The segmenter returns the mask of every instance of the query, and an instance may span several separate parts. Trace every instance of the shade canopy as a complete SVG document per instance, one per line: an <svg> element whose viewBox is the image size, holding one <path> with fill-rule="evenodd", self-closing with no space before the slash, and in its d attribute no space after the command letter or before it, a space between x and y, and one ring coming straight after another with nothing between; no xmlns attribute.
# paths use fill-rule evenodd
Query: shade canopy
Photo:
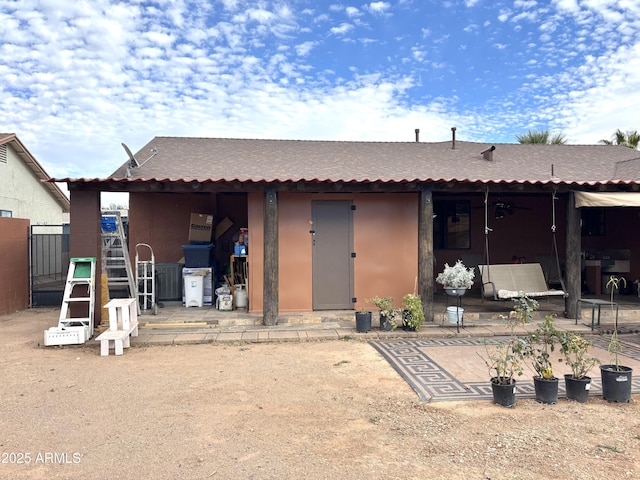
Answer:
<svg viewBox="0 0 640 480"><path fill-rule="evenodd" d="M575 204L576 208L585 207L640 207L640 192L575 192Z"/></svg>

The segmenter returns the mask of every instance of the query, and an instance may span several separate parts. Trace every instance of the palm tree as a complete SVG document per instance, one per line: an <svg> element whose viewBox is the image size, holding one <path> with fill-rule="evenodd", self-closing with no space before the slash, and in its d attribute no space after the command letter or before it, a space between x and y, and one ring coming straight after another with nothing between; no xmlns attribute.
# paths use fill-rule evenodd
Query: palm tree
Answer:
<svg viewBox="0 0 640 480"><path fill-rule="evenodd" d="M530 130L525 134L516 135L516 138L520 144L565 144L567 140L566 136L560 132L552 135L548 129L545 130Z"/></svg>
<svg viewBox="0 0 640 480"><path fill-rule="evenodd" d="M624 132L619 129L617 129L613 136L611 140L602 139L598 143L606 145L619 145L628 147L633 149L637 149L640 142L640 134L638 134L637 130L629 131Z"/></svg>

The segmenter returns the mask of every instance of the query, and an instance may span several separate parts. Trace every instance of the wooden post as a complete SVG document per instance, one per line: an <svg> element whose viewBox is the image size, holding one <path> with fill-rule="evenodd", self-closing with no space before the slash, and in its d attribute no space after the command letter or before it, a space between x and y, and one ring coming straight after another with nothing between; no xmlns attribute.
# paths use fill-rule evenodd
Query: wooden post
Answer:
<svg viewBox="0 0 640 480"><path fill-rule="evenodd" d="M433 270L434 266L433 257L433 213L432 190L429 188L422 188L419 193L418 224L418 293L421 297L426 321L434 321L433 300L434 289L433 282Z"/></svg>
<svg viewBox="0 0 640 480"><path fill-rule="evenodd" d="M70 219L69 258L78 257L96 257L96 276L94 280L96 298L102 298L99 292L109 287L102 282L101 255L101 222L100 191L83 191L70 189L70 198L71 202ZM94 325L100 325L102 321L102 304L97 300L94 304Z"/></svg>
<svg viewBox="0 0 640 480"><path fill-rule="evenodd" d="M574 192L569 192L567 203L566 247L566 287L568 295L565 299L565 316L568 318L576 318L576 304L581 295L581 259L580 255L581 251L581 216L580 209L575 207L575 199Z"/></svg>
<svg viewBox="0 0 640 480"><path fill-rule="evenodd" d="M276 325L278 320L278 282L279 278L278 271L278 211L277 192L275 188L270 187L265 190L264 231L264 263L263 286L263 321L265 325L270 326Z"/></svg>

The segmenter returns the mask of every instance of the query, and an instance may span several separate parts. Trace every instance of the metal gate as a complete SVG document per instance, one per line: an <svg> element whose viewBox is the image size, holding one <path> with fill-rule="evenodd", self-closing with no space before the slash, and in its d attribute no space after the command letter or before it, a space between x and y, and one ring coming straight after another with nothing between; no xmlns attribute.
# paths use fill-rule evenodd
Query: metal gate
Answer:
<svg viewBox="0 0 640 480"><path fill-rule="evenodd" d="M30 226L29 247L30 298L30 307L61 306L65 283L69 265L69 224L65 225L34 225Z"/></svg>

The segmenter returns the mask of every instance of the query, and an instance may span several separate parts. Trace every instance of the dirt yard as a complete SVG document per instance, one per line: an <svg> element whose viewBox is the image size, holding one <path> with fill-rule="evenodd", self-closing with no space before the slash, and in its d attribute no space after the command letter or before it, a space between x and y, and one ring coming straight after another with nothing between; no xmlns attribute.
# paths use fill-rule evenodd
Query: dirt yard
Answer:
<svg viewBox="0 0 640 480"><path fill-rule="evenodd" d="M70 347L41 347L42 331L53 324L45 312L0 317L0 479L133 479L527 479L569 479L640 478L640 398L636 395L631 404L615 405L592 397L586 405L562 400L557 405L547 406L521 399L513 410L482 401L420 404L415 393L370 345L357 341L302 343L183 346L132 348L121 357L100 357L97 345Z"/></svg>

